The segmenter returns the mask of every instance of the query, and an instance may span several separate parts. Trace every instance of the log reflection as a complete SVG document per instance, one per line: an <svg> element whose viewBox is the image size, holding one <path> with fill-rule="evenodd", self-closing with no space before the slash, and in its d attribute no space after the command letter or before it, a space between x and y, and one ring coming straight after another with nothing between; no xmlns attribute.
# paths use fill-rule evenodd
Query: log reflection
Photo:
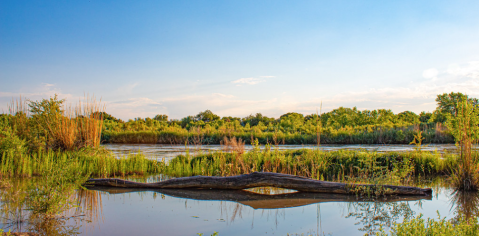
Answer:
<svg viewBox="0 0 479 236"><path fill-rule="evenodd" d="M271 195L259 194L248 191L240 190L209 190L187 189L154 189L124 188L89 186L88 189L93 190L97 190L110 193L111 194L118 194L149 191L167 195L174 197L196 200L206 200L227 201L236 202L245 205L247 205L255 209L273 209L295 207L308 205L316 203L331 202L369 202L373 201L372 199L360 198L354 195L334 194L296 192L292 193ZM379 202L416 201L417 200L431 200L431 196L389 196L386 198L374 199L374 201Z"/></svg>

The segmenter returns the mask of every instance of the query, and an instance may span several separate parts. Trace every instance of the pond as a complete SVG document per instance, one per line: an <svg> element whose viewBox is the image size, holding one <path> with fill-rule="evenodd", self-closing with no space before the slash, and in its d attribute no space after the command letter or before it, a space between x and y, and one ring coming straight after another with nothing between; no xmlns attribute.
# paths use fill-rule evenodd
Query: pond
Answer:
<svg viewBox="0 0 479 236"><path fill-rule="evenodd" d="M205 153L223 150L224 147L220 145L176 145L148 144L104 144L103 146L118 155L124 155L130 153L137 153L140 151L149 158L154 159L161 160L165 159L167 161L181 154L184 155L188 152L193 155L199 153ZM394 151L398 152L403 151L413 151L415 147L414 145L369 145L357 144L355 145L320 145L319 147L316 145L280 145L272 147L272 149L276 148L280 150L309 149L320 149L326 151L345 149L350 150L358 150L362 149L366 150L383 152ZM422 150L427 151L449 152L456 151L456 146L453 144L431 144L427 145L422 145ZM244 147L245 151L252 150L253 146L251 145L245 145ZM261 144L260 148L265 148L265 146Z"/></svg>
<svg viewBox="0 0 479 236"><path fill-rule="evenodd" d="M215 231L222 235L302 235L360 235L376 233L381 225L386 228L394 222L402 222L403 218L422 214L426 217L437 218L437 211L442 217L453 218L477 213L477 195L468 196L456 194L439 179L427 184L433 188L433 197L396 198L382 199L378 201L369 201L352 196L325 194L300 193L295 191L269 188L255 189L248 191L190 190L158 190L146 191L137 189L99 188L77 191L74 197L80 202L79 207L64 214L74 218L66 218L58 223L61 227L56 226L48 235L72 235L76 232L82 235L194 235L201 233L209 236ZM8 209L12 209L11 205L14 200L5 195L8 191L4 189L2 193L2 221L1 228L17 231L28 231L32 229L27 220L6 219ZM155 182L165 179L164 175L146 178L130 180L146 182ZM33 179L26 179L13 182L17 185ZM47 227L41 225L33 227Z"/></svg>
<svg viewBox="0 0 479 236"><path fill-rule="evenodd" d="M24 210L20 215L13 210L18 204L19 195L14 192L29 181L36 181L32 179L12 179L13 187L0 189L1 196L2 220L0 225L2 229L24 232L28 231L49 232L43 235L197 235L202 233L207 236L216 231L220 235L353 235L375 234L382 225L386 229L394 222L402 222L405 217L413 217L423 213L424 217L437 218L439 213L441 217L452 218L477 215L479 203L478 194L456 194L441 178L417 183L423 187L433 187L433 196L424 198L392 198L370 201L352 196L329 194L314 194L271 188L254 189L247 191L189 190L160 190L93 188L78 191L71 197L80 202L77 207L65 213L64 217L48 224L37 224L28 220ZM109 144L103 146L119 155L141 151L151 158L167 160L179 154L205 152L223 149L219 145L197 146L153 145L143 144L139 145ZM414 146L410 145L322 145L318 147L324 150L351 149L362 149L382 151L404 151L413 150ZM443 152L455 151L455 145L426 145L423 150ZM142 182L155 182L167 179L165 175L129 179ZM283 149L318 148L314 145L285 145L274 148ZM245 149L250 150L251 146L246 145ZM41 227L49 227L47 231Z"/></svg>

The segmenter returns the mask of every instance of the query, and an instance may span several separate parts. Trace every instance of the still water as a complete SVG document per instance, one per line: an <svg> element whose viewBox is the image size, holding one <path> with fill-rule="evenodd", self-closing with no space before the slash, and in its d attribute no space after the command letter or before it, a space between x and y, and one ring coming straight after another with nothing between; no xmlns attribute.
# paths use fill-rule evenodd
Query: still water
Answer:
<svg viewBox="0 0 479 236"><path fill-rule="evenodd" d="M151 144L105 144L103 146L118 155L124 155L130 153L137 153L140 151L149 158L153 159L162 160L163 158L167 161L181 154L184 155L188 152L192 155L200 153L205 153L223 150L223 146L219 145L198 145L200 146L192 145L173 145ZM313 145L280 145L270 147L273 149L285 150L304 149L302 148L311 149L320 149L326 151L330 151L343 149L352 150L358 150L362 149L364 150L384 152L391 151L399 152L402 151L413 151L415 147L414 145L369 145L357 144L355 145L323 145L319 146ZM430 144L428 145L423 145L421 150L428 151L449 152L457 150L455 144ZM245 145L245 151L251 150L254 147L250 145ZM265 146L261 144L260 148L264 148Z"/></svg>
<svg viewBox="0 0 479 236"><path fill-rule="evenodd" d="M421 183L421 187L433 187L433 197L390 198L373 201L345 195L300 193L295 191L270 188L254 189L250 191L186 190L154 190L146 191L139 189L92 188L78 191L71 197L80 202L77 207L65 213L65 217L47 225L33 223L21 216L12 217L12 211L15 207L17 196L11 193L21 182L34 181L32 178L14 182L14 187L0 190L2 194L1 209L1 229L25 232L31 231L37 227L50 227L49 235L176 235L196 235L200 233L209 236L215 231L220 235L323 235L355 235L374 234L382 225L386 229L394 222L402 222L405 217L413 217L423 213L424 217L437 218L439 212L440 216L448 218L477 215L479 203L477 194L471 195L456 193L441 179ZM140 151L157 159L168 158L185 152L189 149L195 152L206 152L222 149L215 145L196 147L173 146L169 145L104 145L118 154ZM334 150L342 148L353 149L363 149L383 151L397 151L412 150L413 146L403 145L322 145L321 149ZM449 151L454 149L454 145L428 145L425 150ZM167 178L161 175L145 178L129 179L142 182L157 182ZM316 146L279 146L278 149L317 148Z"/></svg>
<svg viewBox="0 0 479 236"><path fill-rule="evenodd" d="M66 218L57 222L61 227L55 226L53 232L45 235L74 235L75 232L84 235L196 235L202 233L209 236L215 231L222 235L294 235L298 234L313 235L362 235L376 233L381 225L386 228L394 222L401 222L406 217L412 217L422 213L426 217L437 218L437 211L443 217L451 218L477 214L478 199L477 194L472 196L453 193L442 180L438 179L428 184L433 188L433 197L390 198L373 201L345 195L303 193L287 190L268 188L253 189L249 191L191 190L152 190L107 188L91 187L87 190L78 190L74 196L80 204L77 208L65 213ZM9 205L16 200L2 197L2 221L1 228L16 231L32 231L32 225L25 219L15 222L15 218L7 219ZM160 176L130 180L145 182L155 182L166 178ZM33 227L45 227L41 225Z"/></svg>
<svg viewBox="0 0 479 236"><path fill-rule="evenodd" d="M422 213L426 217L437 217L436 211L440 212L442 217L455 217L457 208L451 200L451 191L446 188L440 188L438 193L431 199L414 200L402 199L390 199L384 202L356 201L356 198L329 194L304 194L272 196L260 196L242 191L182 190L142 191L138 192L134 190L119 191L106 189L101 191L102 201L102 216L97 228L89 230L88 235L196 235L201 232L208 236L215 231L222 235L277 235L298 234L302 233L316 235L363 235L367 233L375 233L382 224L385 228L393 222L401 222L403 217L412 216Z"/></svg>

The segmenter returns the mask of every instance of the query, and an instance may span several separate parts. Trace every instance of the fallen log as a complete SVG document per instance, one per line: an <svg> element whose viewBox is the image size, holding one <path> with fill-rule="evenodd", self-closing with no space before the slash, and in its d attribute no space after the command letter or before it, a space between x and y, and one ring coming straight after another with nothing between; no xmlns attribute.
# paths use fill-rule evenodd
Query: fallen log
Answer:
<svg viewBox="0 0 479 236"><path fill-rule="evenodd" d="M405 186L383 185L379 186L366 184L357 184L343 183L315 180L309 178L298 176L284 174L265 172L252 172L254 173L227 177L199 176L186 177L171 179L154 183L141 183L118 179L91 179L87 181L86 185L97 186L103 186L127 188L171 189L184 189L188 188L205 189L239 190L244 189L258 187L274 187L291 189L303 192L348 194L372 192L382 188L381 193L385 195L421 195L425 196L433 194L431 188L421 188Z"/></svg>
<svg viewBox="0 0 479 236"><path fill-rule="evenodd" d="M317 203L340 202L371 202L369 201L382 202L415 201L420 200L431 200L432 196L415 195L405 196L399 196L395 195L382 197L373 199L365 197L360 197L352 195L328 193L319 193L299 192L269 195L256 193L244 190L212 190L190 189L155 189L133 188L103 187L99 186L87 186L88 190L102 191L111 194L120 194L149 191L174 197L195 200L203 200L226 201L234 202L249 206L255 209L274 209L303 206Z"/></svg>

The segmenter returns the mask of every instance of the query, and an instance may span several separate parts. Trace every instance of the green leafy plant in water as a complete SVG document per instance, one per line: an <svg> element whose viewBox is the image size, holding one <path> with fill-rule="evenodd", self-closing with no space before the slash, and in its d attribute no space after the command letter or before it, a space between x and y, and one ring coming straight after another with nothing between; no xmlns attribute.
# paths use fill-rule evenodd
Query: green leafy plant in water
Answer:
<svg viewBox="0 0 479 236"><path fill-rule="evenodd" d="M414 134L414 139L408 144L413 145L415 145L415 150L419 152L421 151L422 146L422 142L425 138L422 135L422 131L418 131L420 132L417 132L417 134Z"/></svg>
<svg viewBox="0 0 479 236"><path fill-rule="evenodd" d="M451 236L473 236L479 234L479 224L477 223L477 219L465 220L455 224L450 220L445 219L440 217L439 212L437 219L430 218L424 219L422 214L416 217L409 220L406 220L402 223L396 223L395 222L388 235L382 228L380 232L376 233L377 236L385 236L389 235L394 236L407 236L411 235L420 236L438 235Z"/></svg>
<svg viewBox="0 0 479 236"><path fill-rule="evenodd" d="M27 207L34 214L42 215L45 218L53 218L55 217L64 211L76 206L74 201L71 197L74 191L80 187L88 178L89 174L82 173L78 163L74 162L54 162L49 170L44 170L43 177L40 183L31 184L28 190Z"/></svg>

